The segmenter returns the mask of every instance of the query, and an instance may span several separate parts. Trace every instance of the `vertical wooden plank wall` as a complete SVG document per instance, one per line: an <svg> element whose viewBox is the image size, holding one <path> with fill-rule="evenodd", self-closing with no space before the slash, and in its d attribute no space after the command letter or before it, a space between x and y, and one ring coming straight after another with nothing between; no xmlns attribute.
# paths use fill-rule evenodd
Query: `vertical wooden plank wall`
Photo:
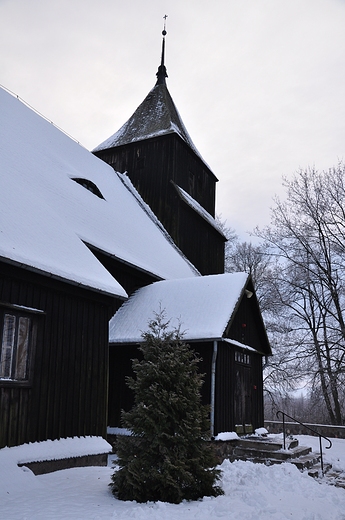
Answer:
<svg viewBox="0 0 345 520"><path fill-rule="evenodd" d="M115 170L122 172L126 171L133 184L144 200L151 208L177 245L202 274L214 274L224 272L224 237L219 233L198 214L190 208L184 208L185 204L178 195L172 181L192 196L211 216L215 216L215 194L217 178L195 152L176 134L171 134L100 151L94 154L113 166Z"/></svg>
<svg viewBox="0 0 345 520"><path fill-rule="evenodd" d="M0 279L0 302L26 306L42 310L44 314L37 315L37 337L34 355L32 380L29 385L0 381L0 447L17 445L22 443L70 436L101 435L105 436L107 421L108 361L108 322L113 308L114 300L110 298L9 265L1 264Z"/></svg>

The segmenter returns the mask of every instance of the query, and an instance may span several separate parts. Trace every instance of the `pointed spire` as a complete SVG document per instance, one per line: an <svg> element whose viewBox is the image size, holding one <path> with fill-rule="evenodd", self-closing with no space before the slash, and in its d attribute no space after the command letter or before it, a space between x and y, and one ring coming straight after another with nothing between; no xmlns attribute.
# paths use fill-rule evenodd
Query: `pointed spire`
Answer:
<svg viewBox="0 0 345 520"><path fill-rule="evenodd" d="M165 37L167 33L166 28L166 21L167 15L166 15L162 18L164 18L164 27L162 32L163 38L162 42L162 46L161 63L156 74L157 78L157 80L156 85L163 84L165 85L165 78L168 77L166 68L164 63L165 59Z"/></svg>

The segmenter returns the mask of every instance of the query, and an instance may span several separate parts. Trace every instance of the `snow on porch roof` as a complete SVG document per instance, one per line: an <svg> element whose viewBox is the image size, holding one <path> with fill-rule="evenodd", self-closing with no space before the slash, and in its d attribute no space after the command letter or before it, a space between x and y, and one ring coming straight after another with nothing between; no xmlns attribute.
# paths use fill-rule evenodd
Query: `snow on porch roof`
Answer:
<svg viewBox="0 0 345 520"><path fill-rule="evenodd" d="M92 154L4 90L0 88L0 258L66 281L124 298L128 296L121 285L115 280L90 251L87 244L151 274L159 279L189 277L197 273L172 244L111 167ZM102 198L72 179L81 179L98 188Z"/></svg>
<svg viewBox="0 0 345 520"><path fill-rule="evenodd" d="M142 341L142 333L148 330L148 323L162 309L170 323L171 329L181 325L185 340L206 340L218 339L222 337L248 281L248 275L244 273L229 273L184 279L160 281L140 289L133 294L120 308L110 322L110 331L109 336L111 344L128 343L137 343Z"/></svg>

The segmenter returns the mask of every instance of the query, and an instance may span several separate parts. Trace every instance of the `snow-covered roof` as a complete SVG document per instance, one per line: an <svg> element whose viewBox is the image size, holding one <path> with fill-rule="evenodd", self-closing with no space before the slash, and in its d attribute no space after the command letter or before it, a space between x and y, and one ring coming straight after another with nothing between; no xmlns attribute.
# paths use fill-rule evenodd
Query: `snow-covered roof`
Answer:
<svg viewBox="0 0 345 520"><path fill-rule="evenodd" d="M199 157L205 164L209 168L194 144L184 124L169 92L165 83L163 84L156 84L126 123L114 134L96 147L93 152L120 146L130 143L168 134L175 133L181 137Z"/></svg>
<svg viewBox="0 0 345 520"><path fill-rule="evenodd" d="M258 352L257 349L254 348L248 345L232 339L224 338L223 341L232 345L240 348L244 350L247 350L253 352Z"/></svg>
<svg viewBox="0 0 345 520"><path fill-rule="evenodd" d="M125 298L126 292L89 250L88 244L140 269L152 274L159 279L188 277L196 275L196 270L182 255L139 203L139 197L133 197L133 190L128 189L110 166L103 162L4 90L0 89L0 258L81 285ZM104 198L101 198L72 179L83 179L97 186Z"/></svg>
<svg viewBox="0 0 345 520"><path fill-rule="evenodd" d="M137 343L142 341L142 333L148 330L148 323L160 310L164 311L172 329L180 325L186 340L213 339L221 339L248 282L248 275L244 273L228 273L224 274L211 275L186 279L180 279L160 281L138 290L122 305L110 322L110 343Z"/></svg>
<svg viewBox="0 0 345 520"><path fill-rule="evenodd" d="M218 224L214 217L209 213L189 194L178 185L174 184L176 189L183 201L197 213L207 222L219 232L223 236L225 240L227 240L221 228Z"/></svg>

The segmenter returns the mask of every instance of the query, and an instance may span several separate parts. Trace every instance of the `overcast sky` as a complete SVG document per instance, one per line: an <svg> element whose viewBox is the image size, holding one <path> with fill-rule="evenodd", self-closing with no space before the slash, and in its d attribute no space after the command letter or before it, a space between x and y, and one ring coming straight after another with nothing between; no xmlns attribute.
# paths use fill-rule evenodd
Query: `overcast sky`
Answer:
<svg viewBox="0 0 345 520"><path fill-rule="evenodd" d="M282 194L281 179L299 169L314 165L320 169L328 168L345 157L345 0L38 0L0 0L0 83L23 99L90 150L112 134L127 120L155 84L155 75L160 60L163 17L167 13L166 61L169 90L194 143L219 180L217 187L217 213L246 240L245 232L268 223L274 194Z"/></svg>

